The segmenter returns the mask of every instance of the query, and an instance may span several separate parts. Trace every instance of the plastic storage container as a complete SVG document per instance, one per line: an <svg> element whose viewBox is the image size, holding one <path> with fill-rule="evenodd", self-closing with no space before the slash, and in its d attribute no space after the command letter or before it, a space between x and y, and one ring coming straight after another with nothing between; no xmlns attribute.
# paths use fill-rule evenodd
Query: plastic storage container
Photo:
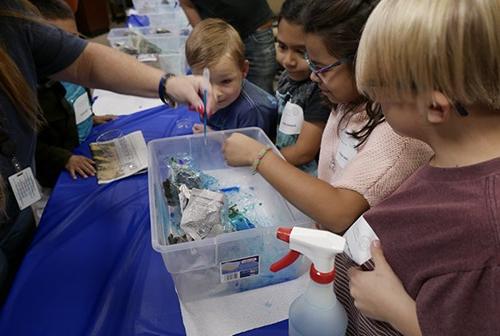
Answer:
<svg viewBox="0 0 500 336"><path fill-rule="evenodd" d="M125 45L129 46L133 46L134 41L133 38L134 35L142 35L142 36L151 34L151 28L147 27L137 27L135 28L115 28L111 29L107 35L108 41L111 47L115 48L119 48Z"/></svg>
<svg viewBox="0 0 500 336"><path fill-rule="evenodd" d="M133 5L135 10L139 12L152 11L153 11L166 8L172 8L179 7L179 1L177 0L132 0Z"/></svg>
<svg viewBox="0 0 500 336"><path fill-rule="evenodd" d="M204 144L203 134L191 135L154 140L148 144L149 158L149 196L151 223L152 245L155 250L161 253L167 270L171 273L180 299L184 301L192 301L216 295L223 295L265 286L297 278L307 270L308 262L304 260L296 263L282 272L273 273L268 269L272 263L288 252L288 246L274 238L277 226L296 226L311 227L312 221L283 199L279 193L258 174L253 175L248 167L229 167L225 163L221 150L222 143L232 132L240 132L272 147L275 152L279 153L272 143L260 128L246 128L235 130L207 133L208 143ZM170 174L166 162L172 156L181 153L189 154L198 167L206 174L217 177L221 184L253 187L256 197L263 206L259 208L265 216L267 225L252 229L222 234L201 240L169 245L165 236L165 229L170 227L168 205L164 195L162 183Z"/></svg>
<svg viewBox="0 0 500 336"><path fill-rule="evenodd" d="M163 28L153 27L117 28L111 29L107 36L110 46L132 54L169 53L183 53L186 40L186 31L180 31L174 26L167 26Z"/></svg>

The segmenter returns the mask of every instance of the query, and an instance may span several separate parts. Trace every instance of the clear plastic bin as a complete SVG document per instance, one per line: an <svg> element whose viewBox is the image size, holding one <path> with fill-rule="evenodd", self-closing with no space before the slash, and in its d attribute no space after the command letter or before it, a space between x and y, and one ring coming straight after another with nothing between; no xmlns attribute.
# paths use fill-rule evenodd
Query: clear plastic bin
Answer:
<svg viewBox="0 0 500 336"><path fill-rule="evenodd" d="M140 35L146 35L151 34L151 27L137 27L135 28L114 28L109 31L107 35L108 43L109 41L110 46L114 48L118 48L124 45L124 44L128 45L132 45L131 36L139 34Z"/></svg>
<svg viewBox="0 0 500 336"><path fill-rule="evenodd" d="M179 1L177 0L132 0L133 5L135 10L141 13L142 12L150 12L160 10L168 9L172 9L178 7L179 7Z"/></svg>
<svg viewBox="0 0 500 336"><path fill-rule="evenodd" d="M172 53L184 52L184 48L187 37L183 34L187 32L179 32L175 26L167 26L163 28L155 27L115 28L110 30L107 37L109 43L111 47L118 49L131 54Z"/></svg>
<svg viewBox="0 0 500 336"><path fill-rule="evenodd" d="M185 44L186 38L177 34L156 34L152 35L145 35L144 37L147 41L156 46L161 50L161 53L176 53L183 52Z"/></svg>
<svg viewBox="0 0 500 336"><path fill-rule="evenodd" d="M185 56L183 52L171 52L173 53L162 54L158 55L159 64L162 70L167 73L172 73L176 75L186 75L186 61Z"/></svg>
<svg viewBox="0 0 500 336"><path fill-rule="evenodd" d="M228 294L257 288L297 278L307 270L308 264L305 258L282 271L275 273L269 272L269 266L288 253L288 245L276 239L276 227L281 226L299 226L312 227L312 221L283 199L281 195L258 174L253 175L248 167L230 167L225 163L221 150L222 143L232 132L240 132L272 147L275 152L279 153L272 143L260 128L246 128L242 129L207 133L208 143L204 144L203 134L191 135L154 140L148 144L149 158L149 196L151 223L152 245L155 250L161 253L167 270L171 273L179 297L184 301L193 301L211 296ZM260 205L259 210L266 214L266 225L252 229L222 234L201 240L169 245L165 236L165 229L170 227L170 215L163 189L162 182L170 175L165 161L178 153L187 153L204 173L214 176L225 185L251 186ZM247 265L245 271L241 270L242 265Z"/></svg>

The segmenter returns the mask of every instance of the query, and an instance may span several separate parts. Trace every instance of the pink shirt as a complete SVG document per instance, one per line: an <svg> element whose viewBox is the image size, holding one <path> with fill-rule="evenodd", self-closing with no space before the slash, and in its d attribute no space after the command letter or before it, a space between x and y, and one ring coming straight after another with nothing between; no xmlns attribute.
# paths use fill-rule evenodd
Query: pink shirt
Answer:
<svg viewBox="0 0 500 336"><path fill-rule="evenodd" d="M318 177L336 187L356 191L366 199L370 206L374 206L390 194L409 176L419 167L428 161L432 154L432 150L426 144L421 141L397 135L386 122L379 124L372 132L364 144L357 148L353 148L358 142L345 132L361 129L366 123L368 118L365 112L357 113L350 118L345 118L339 128L339 123L343 113L338 109L332 111L322 136L320 155L318 169Z"/></svg>

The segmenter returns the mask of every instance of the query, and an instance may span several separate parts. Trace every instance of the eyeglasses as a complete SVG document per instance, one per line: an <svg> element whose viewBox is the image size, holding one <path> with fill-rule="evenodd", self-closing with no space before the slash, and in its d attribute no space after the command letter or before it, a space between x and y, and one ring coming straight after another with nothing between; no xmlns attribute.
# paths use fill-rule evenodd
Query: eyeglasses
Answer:
<svg viewBox="0 0 500 336"><path fill-rule="evenodd" d="M329 71L334 68L342 64L350 63L352 61L353 57L351 56L343 58L342 58L338 61L329 65L322 67L317 66L309 57L307 53L306 54L305 52L304 57L308 65L310 70L316 75L322 74Z"/></svg>

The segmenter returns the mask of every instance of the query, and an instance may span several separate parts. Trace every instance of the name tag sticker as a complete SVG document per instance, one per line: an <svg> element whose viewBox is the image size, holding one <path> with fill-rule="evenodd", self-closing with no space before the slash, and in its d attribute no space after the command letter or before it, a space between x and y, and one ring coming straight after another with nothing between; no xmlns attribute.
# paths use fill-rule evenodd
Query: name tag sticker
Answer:
<svg viewBox="0 0 500 336"><path fill-rule="evenodd" d="M86 93L81 95L75 100L73 106L75 113L76 123L77 125L84 121L88 118L92 116L92 111L88 97Z"/></svg>
<svg viewBox="0 0 500 336"><path fill-rule="evenodd" d="M358 152L356 147L360 141L348 134L351 130L343 130L340 134L338 147L337 152L335 158L336 165L344 169L349 162Z"/></svg>
<svg viewBox="0 0 500 336"><path fill-rule="evenodd" d="M354 223L344 235L343 237L346 239L346 254L354 261L359 265L363 264L367 261L371 259L371 252L370 248L372 241L380 239L378 237L363 216L360 216Z"/></svg>
<svg viewBox="0 0 500 336"><path fill-rule="evenodd" d="M293 135L300 134L303 125L304 119L303 111L302 107L296 104L289 102L287 102L283 110L283 111L279 127L279 131L285 134L289 135Z"/></svg>
<svg viewBox="0 0 500 336"><path fill-rule="evenodd" d="M23 210L41 199L41 194L34 176L30 167L29 167L15 174L10 176L8 179L11 186L20 210Z"/></svg>

